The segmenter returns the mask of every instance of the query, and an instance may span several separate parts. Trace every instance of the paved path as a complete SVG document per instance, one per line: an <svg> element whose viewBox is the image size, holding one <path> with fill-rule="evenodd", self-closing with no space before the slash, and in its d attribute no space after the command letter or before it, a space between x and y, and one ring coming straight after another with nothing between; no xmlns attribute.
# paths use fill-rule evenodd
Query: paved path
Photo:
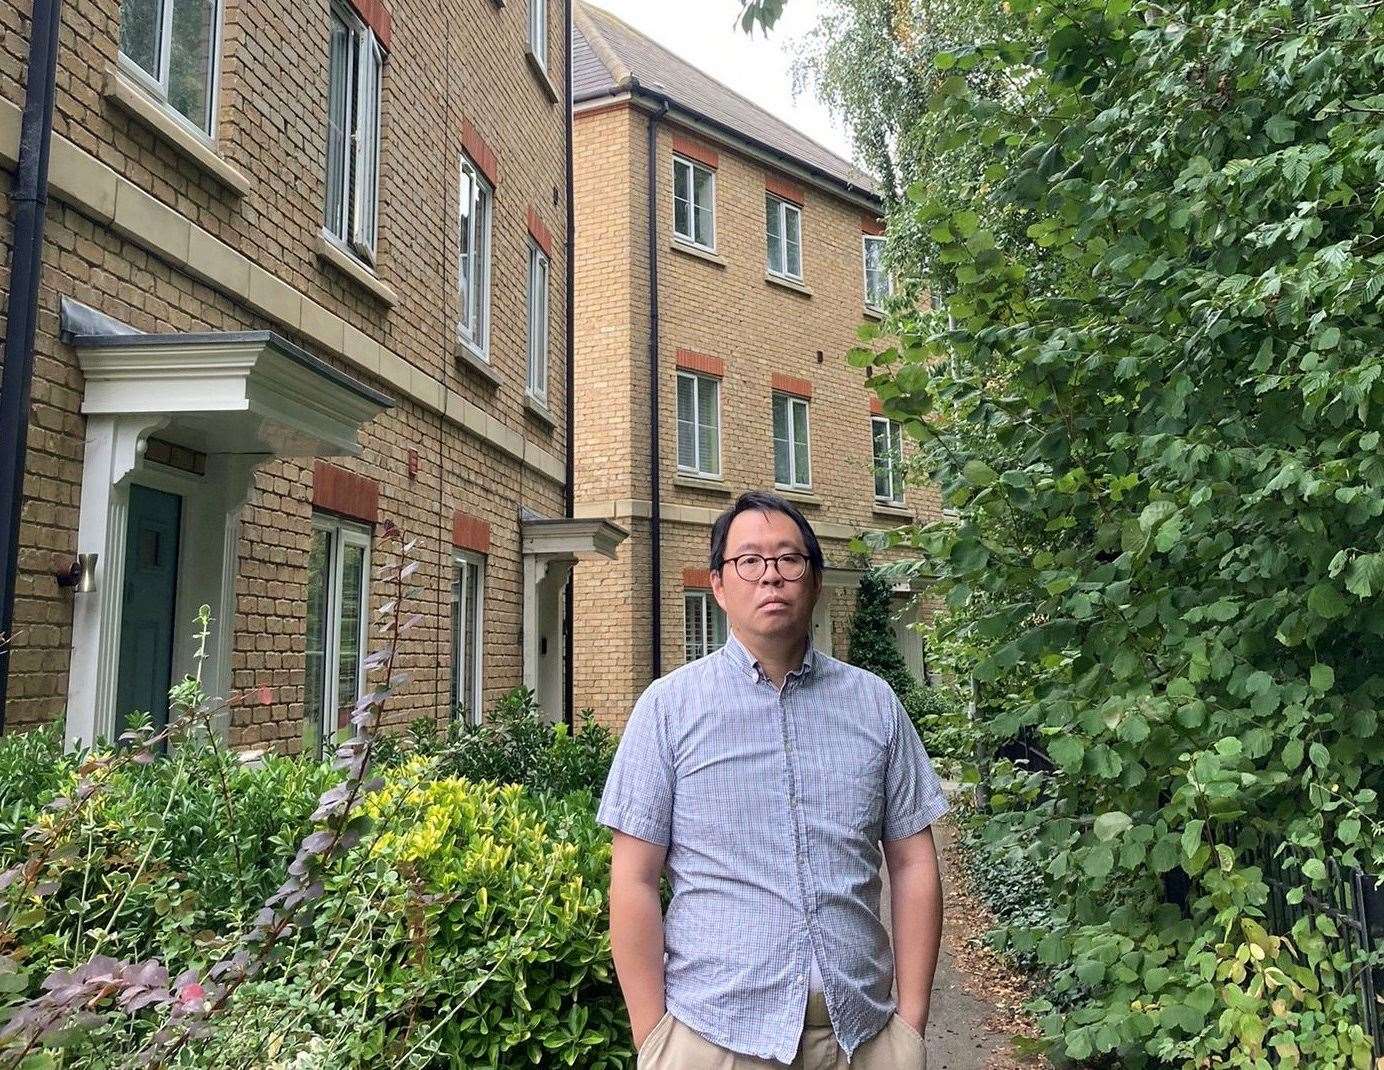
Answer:
<svg viewBox="0 0 1384 1070"><path fill-rule="evenodd" d="M960 946L965 937L945 907L959 894L954 877L943 858L942 875L944 890L944 926L942 946L935 979L927 1034L928 1070L1008 1070L1020 1067L1046 1067L1046 1062L1034 1059L1025 1059L1014 1054L1009 1038L986 1024L996 1008L971 994L963 985L963 975L956 962L953 949ZM886 866L882 872L883 890L881 909L886 927L891 927L888 875ZM956 836L946 819L933 826L940 850Z"/></svg>

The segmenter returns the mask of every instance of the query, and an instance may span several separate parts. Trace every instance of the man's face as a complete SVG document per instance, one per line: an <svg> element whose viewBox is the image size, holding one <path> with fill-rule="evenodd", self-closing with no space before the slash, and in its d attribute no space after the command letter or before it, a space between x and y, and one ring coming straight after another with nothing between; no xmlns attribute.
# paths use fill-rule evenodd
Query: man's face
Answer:
<svg viewBox="0 0 1384 1070"><path fill-rule="evenodd" d="M761 576L752 581L741 578L732 559L749 553L769 557L792 553L806 557L806 547L796 523L784 513L751 509L735 516L727 535L724 567L711 578L713 594L726 614L729 624L738 634L773 643L798 643L810 632L812 612L820 590L821 580L809 564L800 579L786 580L780 574L777 562L767 563Z"/></svg>

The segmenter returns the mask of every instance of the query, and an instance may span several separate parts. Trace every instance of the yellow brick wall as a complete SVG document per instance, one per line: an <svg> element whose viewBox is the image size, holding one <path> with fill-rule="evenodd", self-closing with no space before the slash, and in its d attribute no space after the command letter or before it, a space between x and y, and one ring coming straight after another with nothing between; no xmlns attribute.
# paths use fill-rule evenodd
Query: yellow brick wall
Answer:
<svg viewBox="0 0 1384 1070"><path fill-rule="evenodd" d="M802 216L803 292L767 281L765 238L766 175L784 176L724 142L712 142L665 121L658 133L659 396L662 581L662 669L667 671L684 662L683 569L706 569L710 526L667 519L667 510L684 506L720 512L748 488L773 488L772 377L776 373L810 381L811 492L794 499L810 522L834 530L895 526L907 519L896 510L879 510L874 503L870 411L864 373L843 360L865 318L860 205L808 186ZM646 232L638 216L647 207L647 113L621 105L578 114L575 122L577 239L576 435L578 511L607 509L621 498L646 502L650 495L638 478L649 469L647 379L626 398L632 379L649 370L647 340L635 336L649 321L648 303L636 289L647 285ZM641 630L629 619L634 609L649 619L653 586L646 575L588 566L576 585L575 702L596 707L605 721L622 726L634 699L652 678L649 624ZM726 363L721 388L721 483L709 490L677 476L675 355L680 348L712 356ZM691 136L717 150L715 261L674 247L672 165L674 136ZM618 335L603 321L584 319L583 304L607 293L611 278L632 290L619 309L632 320ZM854 593L836 590L831 597L836 653L843 658ZM906 512L927 520L941 514L935 488L907 488ZM821 538L829 566L849 565L845 538ZM621 553L632 556L648 521L640 521ZM610 690L601 681L632 674L633 688ZM618 507L607 515L628 526Z"/></svg>
<svg viewBox="0 0 1384 1070"><path fill-rule="evenodd" d="M527 0L499 7L493 0L390 0L394 37L383 75L378 274L400 297L392 309L316 255L324 204L328 5L325 0L225 3L216 142L219 153L251 183L244 197L228 191L102 95L107 67L117 62L121 5L115 0L77 0L64 6L54 130L252 261L543 450L561 458L565 452L565 101L553 105L526 62ZM417 538L424 621L401 657L413 680L387 715L393 723L446 714L450 696L451 518L457 507L490 522L492 539L486 578L485 694L489 704L521 680L522 575L518 509L562 515L563 487L440 414L416 404L369 370L324 351L311 338L268 320L237 294L207 284L56 196L48 208L8 720L17 727L62 719L71 640L72 593L57 588L51 572L75 553L83 454L82 379L73 350L58 338L58 297L66 294L145 331L275 329L344 371L398 399L395 407L363 429L361 457L333 462L380 483L380 513ZM307 558L312 512L312 465L278 460L260 468L241 518L232 683L239 688L270 685L272 704L237 710L231 742L297 748L302 737ZM457 172L463 118L471 121L497 155L499 170L492 234L491 357L502 383L494 387L457 361ZM532 206L551 232L549 407L557 426L536 420L525 409L526 361L527 213ZM0 101L22 105L29 4L3 0L0 9ZM560 0L551 0L549 74L561 89L567 39ZM378 580L371 591L372 606L389 596ZM410 449L420 456L417 476L407 472Z"/></svg>

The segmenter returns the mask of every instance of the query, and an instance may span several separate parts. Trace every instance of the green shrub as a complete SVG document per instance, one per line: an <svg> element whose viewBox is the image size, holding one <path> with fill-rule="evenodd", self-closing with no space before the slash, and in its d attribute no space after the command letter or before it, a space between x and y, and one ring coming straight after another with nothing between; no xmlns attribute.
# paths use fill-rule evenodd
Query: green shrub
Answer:
<svg viewBox="0 0 1384 1070"><path fill-rule="evenodd" d="M61 786L69 781L76 766L76 757L63 755L62 740L59 726L55 724L26 732L11 733L0 738L0 846L14 842L47 802L59 793Z"/></svg>
<svg viewBox="0 0 1384 1070"><path fill-rule="evenodd" d="M963 701L952 686L938 683L931 686L919 685L912 688L902 697L902 703L935 765L949 776L958 776L962 767L974 760L974 735Z"/></svg>
<svg viewBox="0 0 1384 1070"><path fill-rule="evenodd" d="M857 592L856 609L850 625L847 659L849 663L874 673L886 681L901 699L918 685L910 672L895 641L890 616L890 588L876 569L869 569L863 576Z"/></svg>
<svg viewBox="0 0 1384 1070"><path fill-rule="evenodd" d="M416 732L417 752L437 756L439 776L506 784L521 784L535 792L560 796L584 790L599 798L619 742L609 730L595 722L592 711L583 711L580 728L572 735L564 724L549 724L540 719L540 709L531 690L519 687L504 695L487 721L477 726L454 720L446 737Z"/></svg>

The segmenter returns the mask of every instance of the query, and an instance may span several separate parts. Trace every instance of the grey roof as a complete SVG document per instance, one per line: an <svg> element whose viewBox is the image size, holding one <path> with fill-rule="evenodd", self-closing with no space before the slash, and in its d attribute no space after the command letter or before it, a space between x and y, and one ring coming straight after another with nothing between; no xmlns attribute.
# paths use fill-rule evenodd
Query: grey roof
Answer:
<svg viewBox="0 0 1384 1070"><path fill-rule="evenodd" d="M877 184L867 173L811 139L750 100L738 94L609 13L582 0L574 4L573 33L573 100L578 103L631 90L666 96L671 102L751 141L755 141L841 185L877 197Z"/></svg>

